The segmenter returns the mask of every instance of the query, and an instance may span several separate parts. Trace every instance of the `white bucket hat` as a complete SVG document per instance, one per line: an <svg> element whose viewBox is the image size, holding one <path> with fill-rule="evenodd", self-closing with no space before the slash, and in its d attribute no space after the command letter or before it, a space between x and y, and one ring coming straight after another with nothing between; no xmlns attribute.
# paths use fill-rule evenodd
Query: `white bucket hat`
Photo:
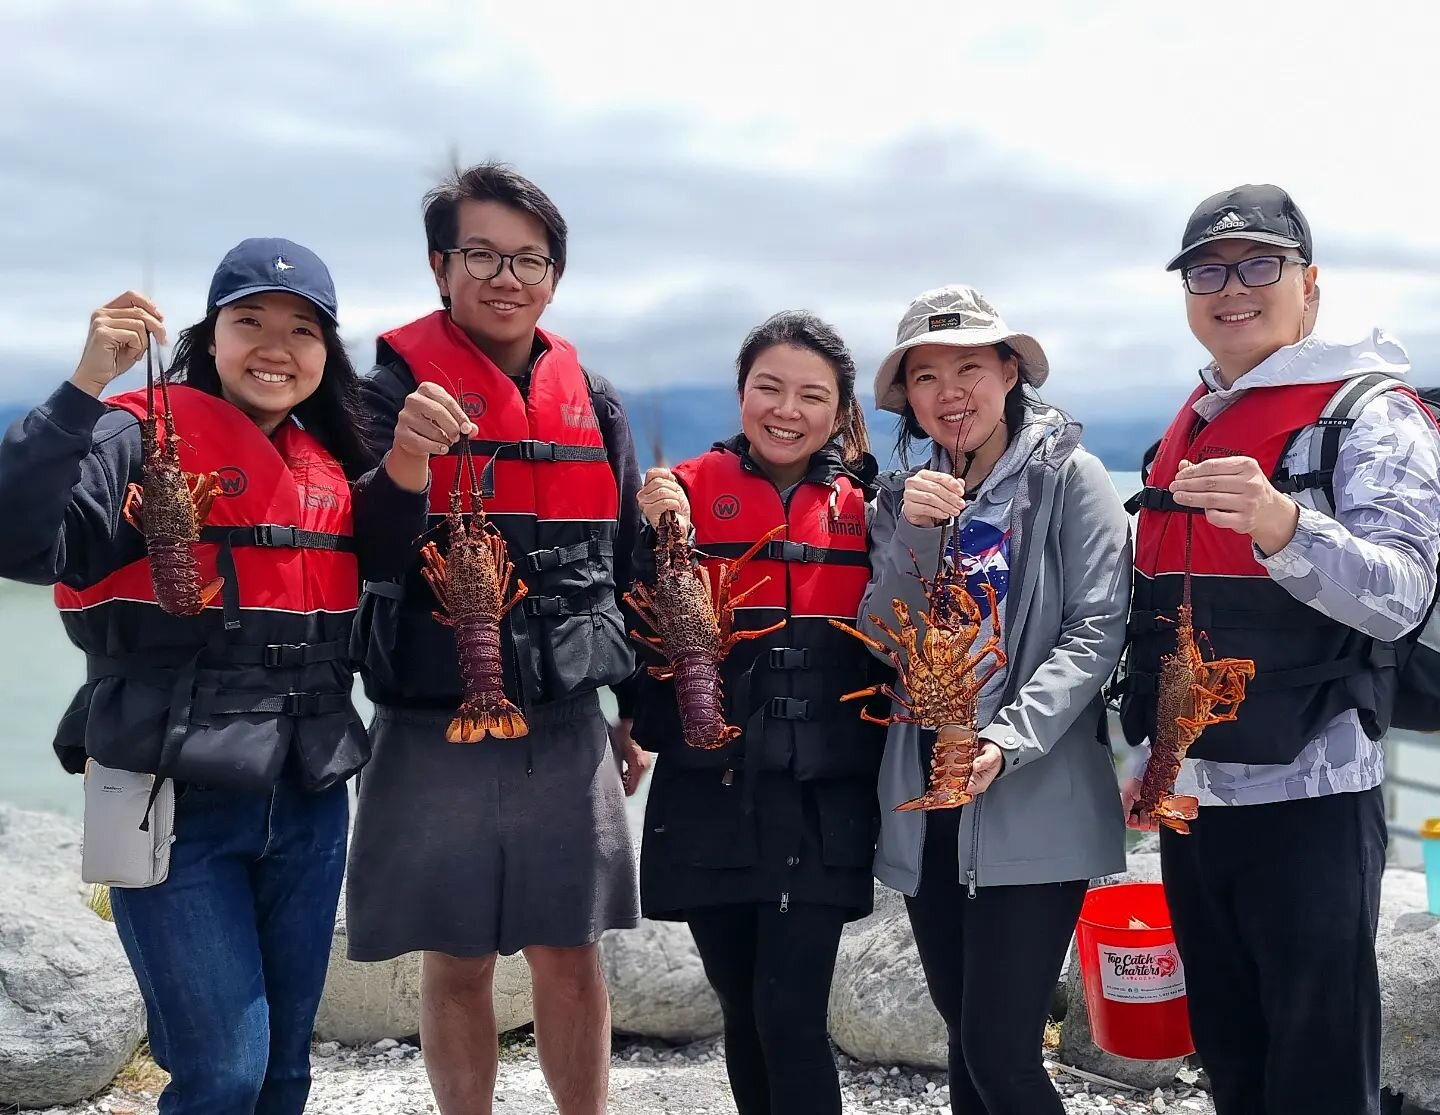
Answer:
<svg viewBox="0 0 1440 1115"><path fill-rule="evenodd" d="M1048 361L1040 344L1032 336L1009 329L991 304L975 288L964 285L949 285L924 292L911 303L897 330L897 343L883 361L875 379L874 392L877 406L883 410L902 413L906 400L904 384L898 374L902 357L908 349L927 343L966 347L992 345L1005 342L1019 357L1021 377L1032 387L1040 387L1049 376Z"/></svg>

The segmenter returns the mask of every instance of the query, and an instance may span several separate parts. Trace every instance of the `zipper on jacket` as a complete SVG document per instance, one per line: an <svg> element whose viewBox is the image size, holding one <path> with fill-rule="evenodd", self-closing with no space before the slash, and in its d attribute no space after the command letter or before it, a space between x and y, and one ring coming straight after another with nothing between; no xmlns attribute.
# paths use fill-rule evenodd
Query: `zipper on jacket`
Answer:
<svg viewBox="0 0 1440 1115"><path fill-rule="evenodd" d="M972 900L976 897L978 861L978 847L980 836L980 816L984 798L982 794L974 803L975 813L975 822L970 866L967 872L968 890L968 898Z"/></svg>
<svg viewBox="0 0 1440 1115"><path fill-rule="evenodd" d="M786 892L782 892L779 909L782 914L788 912L789 904L789 894L787 890Z"/></svg>

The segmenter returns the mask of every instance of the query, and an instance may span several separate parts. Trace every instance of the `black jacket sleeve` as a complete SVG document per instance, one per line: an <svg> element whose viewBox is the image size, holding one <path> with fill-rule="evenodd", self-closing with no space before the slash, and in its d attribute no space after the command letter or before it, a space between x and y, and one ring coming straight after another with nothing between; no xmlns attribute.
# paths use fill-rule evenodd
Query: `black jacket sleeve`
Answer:
<svg viewBox="0 0 1440 1115"><path fill-rule="evenodd" d="M618 527L614 547L614 572L618 606L625 615L623 594L628 592L634 580L633 558L641 519L637 499L640 477L632 433L621 399L613 386L603 377L586 372L590 383L592 404L616 483L618 498ZM634 677L614 687L621 718L633 717Z"/></svg>
<svg viewBox="0 0 1440 1115"><path fill-rule="evenodd" d="M361 401L371 447L380 464L357 481L354 490L354 527L361 574L367 580L399 580L414 561L415 545L428 526L428 488L417 493L399 488L384 468L384 458L392 442L399 413L406 397L417 387L412 374L401 364L381 363L361 383Z"/></svg>
<svg viewBox="0 0 1440 1115"><path fill-rule="evenodd" d="M135 558L144 552L142 537L122 520L121 510L129 482L139 478L141 451L138 420L131 414L110 407L66 381L45 401L11 426L0 445L0 577L38 584L62 583L79 589L95 583L123 563L122 544L135 547Z"/></svg>

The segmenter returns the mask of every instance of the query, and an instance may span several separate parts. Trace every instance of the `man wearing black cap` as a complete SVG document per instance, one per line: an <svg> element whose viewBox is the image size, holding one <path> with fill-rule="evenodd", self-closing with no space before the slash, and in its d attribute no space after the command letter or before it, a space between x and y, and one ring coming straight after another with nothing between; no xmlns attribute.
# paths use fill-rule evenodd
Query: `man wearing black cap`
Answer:
<svg viewBox="0 0 1440 1115"><path fill-rule="evenodd" d="M1204 658L1252 659L1256 673L1233 721L1209 725L1189 751L1176 784L1177 808L1195 819L1168 823L1160 835L1164 877L1183 963L1195 1046L1212 1080L1218 1115L1378 1111L1380 1004L1374 945L1386 845L1381 739L1397 692L1394 643L1420 624L1435 593L1440 541L1440 442L1426 410L1403 381L1410 367L1402 345L1378 329L1346 344L1311 333L1319 303L1310 227L1290 196L1273 185L1246 185L1210 197L1195 210L1169 269L1181 271L1190 328L1213 358L1149 462L1137 533L1135 591L1121 719L1137 760L1123 790L1133 806L1156 733L1160 659L1176 647L1174 620L1188 582Z"/></svg>

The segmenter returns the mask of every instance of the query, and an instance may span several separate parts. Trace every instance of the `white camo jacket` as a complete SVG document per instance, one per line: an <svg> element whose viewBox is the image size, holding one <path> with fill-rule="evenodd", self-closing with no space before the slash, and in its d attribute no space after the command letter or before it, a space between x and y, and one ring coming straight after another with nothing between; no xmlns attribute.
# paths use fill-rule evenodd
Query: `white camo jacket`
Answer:
<svg viewBox="0 0 1440 1115"><path fill-rule="evenodd" d="M1293 497L1301 509L1294 539L1274 556L1254 555L1273 579L1303 603L1338 621L1386 642L1407 634L1421 622L1435 592L1440 548L1440 437L1418 402L1393 390L1377 397L1364 409L1341 443L1334 475L1335 515L1326 514L1318 492L1302 491ZM1197 796L1201 805L1252 805L1366 790L1380 784L1384 776L1383 747L1365 734L1354 711L1337 716L1289 765L1251 765L1186 759L1175 792ZM1345 380L1377 371L1404 380L1411 369L1407 355L1400 343L1378 329L1359 341L1339 344L1313 336L1273 354L1228 390L1219 385L1213 365L1199 373L1211 391L1193 404L1197 413L1209 422L1251 388ZM1306 472L1317 429L1301 433L1283 463L1294 473ZM1148 758L1149 746L1136 748L1129 769L1138 775Z"/></svg>

